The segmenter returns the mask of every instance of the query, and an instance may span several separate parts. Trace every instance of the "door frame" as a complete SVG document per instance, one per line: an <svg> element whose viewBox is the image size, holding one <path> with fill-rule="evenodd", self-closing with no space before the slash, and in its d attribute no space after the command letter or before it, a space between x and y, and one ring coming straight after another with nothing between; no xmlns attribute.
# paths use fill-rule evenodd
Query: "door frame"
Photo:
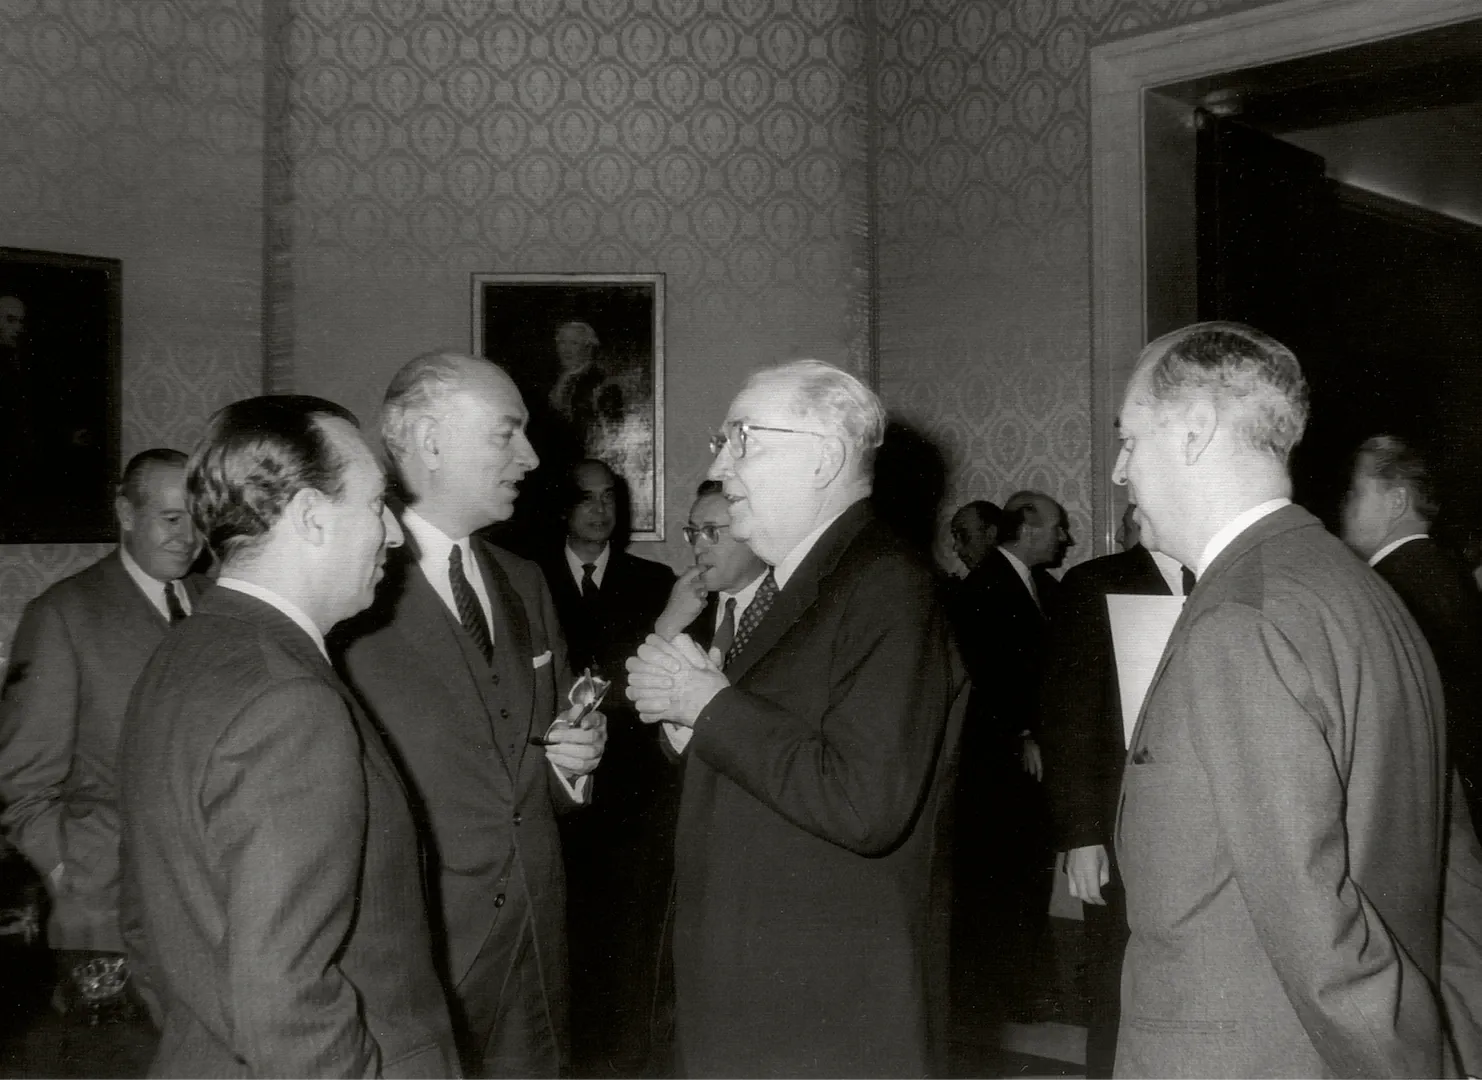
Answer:
<svg viewBox="0 0 1482 1080"><path fill-rule="evenodd" d="M1091 124L1092 513L1095 554L1110 552L1119 512L1116 492L1110 478L1115 459L1115 419L1124 385L1146 340L1148 301L1146 234L1146 92L1159 86L1348 48L1482 17L1481 0L1280 0L1254 8L1096 46L1090 52Z"/></svg>

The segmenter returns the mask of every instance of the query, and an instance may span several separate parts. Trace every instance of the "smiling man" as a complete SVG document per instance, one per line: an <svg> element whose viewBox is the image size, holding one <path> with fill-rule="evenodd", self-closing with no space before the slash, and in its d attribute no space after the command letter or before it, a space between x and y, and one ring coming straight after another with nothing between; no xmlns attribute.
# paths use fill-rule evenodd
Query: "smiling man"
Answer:
<svg viewBox="0 0 1482 1080"><path fill-rule="evenodd" d="M629 662L631 694L643 718L690 728L676 845L674 957L679 1075L922 1075L941 1070L948 876L938 834L957 729L948 722L956 688L946 625L931 572L873 516L868 504L873 456L882 440L886 415L877 398L853 376L818 361L798 361L755 373L735 399L713 444L712 478L722 481L732 535L769 566L738 622L729 649L702 651L688 635L652 636Z"/></svg>
<svg viewBox="0 0 1482 1080"><path fill-rule="evenodd" d="M1202 323L1169 334L1146 347L1129 383L1120 416L1121 450L1113 477L1138 505L1143 542L1191 568L1197 576L1152 682L1130 742L1115 833L1130 928L1115 1067L1119 1076L1440 1076L1442 1040L1436 995L1445 752L1441 685L1429 649L1397 596L1309 513L1291 503L1287 457L1303 433L1307 412L1306 381L1292 352L1262 333L1235 323Z"/></svg>

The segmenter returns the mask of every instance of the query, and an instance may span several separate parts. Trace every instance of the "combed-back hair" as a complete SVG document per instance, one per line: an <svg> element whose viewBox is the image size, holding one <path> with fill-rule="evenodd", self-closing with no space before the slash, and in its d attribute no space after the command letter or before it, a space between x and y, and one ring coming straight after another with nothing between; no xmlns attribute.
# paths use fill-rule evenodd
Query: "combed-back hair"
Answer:
<svg viewBox="0 0 1482 1080"><path fill-rule="evenodd" d="M1262 332L1242 323L1217 321L1193 324L1164 336L1148 348L1164 345L1162 353L1149 369L1149 388L1155 402L1168 402L1202 390L1211 394L1222 411L1233 405L1232 418L1237 433L1249 447L1285 462L1303 434L1308 416L1308 388L1300 366L1292 351Z"/></svg>
<svg viewBox="0 0 1482 1080"><path fill-rule="evenodd" d="M137 453L130 459L122 473L118 491L133 507L138 508L144 506L143 476L151 466L160 465L183 467L188 463L188 454L172 448L151 448Z"/></svg>
<svg viewBox="0 0 1482 1080"><path fill-rule="evenodd" d="M1356 450L1356 459L1364 473L1389 486L1403 486L1409 492L1412 504L1418 515L1428 523L1434 520L1441 507L1435 484L1424 456L1400 436L1381 434L1366 439Z"/></svg>
<svg viewBox="0 0 1482 1080"><path fill-rule="evenodd" d="M381 438L393 465L402 462L409 453L413 426L419 417L427 413L440 411L451 397L463 388L463 375L475 365L492 365L490 361L453 351L439 351L421 355L407 362L394 375L384 395L381 413Z"/></svg>
<svg viewBox="0 0 1482 1080"><path fill-rule="evenodd" d="M1003 527L1003 511L995 504L987 500L974 500L965 504L961 509L972 511L977 517L983 527L1001 531Z"/></svg>
<svg viewBox="0 0 1482 1080"><path fill-rule="evenodd" d="M1025 524L1042 525L1039 500L1047 500L1053 502L1047 494L1031 490L1022 490L1014 493L1007 498L999 515L999 528L998 541L1000 546L1012 546L1019 538Z"/></svg>
<svg viewBox="0 0 1482 1080"><path fill-rule="evenodd" d="M885 410L877 395L851 374L833 365L814 359L799 359L755 372L748 381L748 388L760 381L784 378L794 382L793 394L788 404L791 411L801 418L815 420L832 429L849 444L867 477L877 449L883 444L887 418Z"/></svg>
<svg viewBox="0 0 1482 1080"><path fill-rule="evenodd" d="M358 420L348 409L325 399L304 395L268 395L237 401L218 411L208 422L205 436L192 453L187 464L187 497L192 517L214 554L224 563L256 546L280 519L288 503L300 490L315 489L331 499L339 499L344 492L346 462L325 430L322 421L336 417L358 426Z"/></svg>

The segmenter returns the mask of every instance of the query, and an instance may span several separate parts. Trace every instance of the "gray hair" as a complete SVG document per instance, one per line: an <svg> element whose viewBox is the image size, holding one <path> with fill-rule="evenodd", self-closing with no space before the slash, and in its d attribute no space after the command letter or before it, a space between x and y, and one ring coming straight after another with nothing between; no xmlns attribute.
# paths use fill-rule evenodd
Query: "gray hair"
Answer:
<svg viewBox="0 0 1482 1080"><path fill-rule="evenodd" d="M1432 475L1422 454L1397 435L1382 434L1366 439L1358 448L1355 455L1358 467L1365 475L1370 476L1389 487L1402 486L1408 491L1415 512L1428 523L1433 521L1441 508Z"/></svg>
<svg viewBox="0 0 1482 1080"><path fill-rule="evenodd" d="M884 440L886 424L886 412L877 395L851 374L830 364L814 359L800 359L755 372L747 381L748 390L760 382L784 379L793 383L789 409L801 418L817 421L836 432L850 445L862 468L867 468Z"/></svg>
<svg viewBox="0 0 1482 1080"><path fill-rule="evenodd" d="M564 331L571 327L578 332L574 336L582 343L590 346L595 349L600 346L600 339L591 325L583 321L574 320L561 323L556 330L555 335L558 339Z"/></svg>
<svg viewBox="0 0 1482 1080"><path fill-rule="evenodd" d="M1235 322L1215 321L1198 323L1170 333L1149 346L1149 353L1161 344L1164 349L1148 370L1148 387L1155 402L1163 403L1199 391L1208 391L1220 405L1239 405L1233 420L1237 434L1252 449L1285 462L1304 432L1308 414L1308 388L1296 355L1273 338L1249 326Z"/></svg>
<svg viewBox="0 0 1482 1080"><path fill-rule="evenodd" d="M487 364L485 360L454 352L435 352L419 356L406 363L393 377L383 399L381 414L381 438L393 463L403 462L410 452L414 425L422 415L441 413L451 397L463 388L463 377L473 365Z"/></svg>

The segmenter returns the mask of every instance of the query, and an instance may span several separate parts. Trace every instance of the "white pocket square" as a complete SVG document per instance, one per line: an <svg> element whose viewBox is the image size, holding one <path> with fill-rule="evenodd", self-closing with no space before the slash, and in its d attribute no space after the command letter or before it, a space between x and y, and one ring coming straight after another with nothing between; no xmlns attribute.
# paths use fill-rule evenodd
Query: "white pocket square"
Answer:
<svg viewBox="0 0 1482 1080"><path fill-rule="evenodd" d="M532 661L533 668L537 669L547 665L552 661L552 652L548 650L534 657Z"/></svg>

